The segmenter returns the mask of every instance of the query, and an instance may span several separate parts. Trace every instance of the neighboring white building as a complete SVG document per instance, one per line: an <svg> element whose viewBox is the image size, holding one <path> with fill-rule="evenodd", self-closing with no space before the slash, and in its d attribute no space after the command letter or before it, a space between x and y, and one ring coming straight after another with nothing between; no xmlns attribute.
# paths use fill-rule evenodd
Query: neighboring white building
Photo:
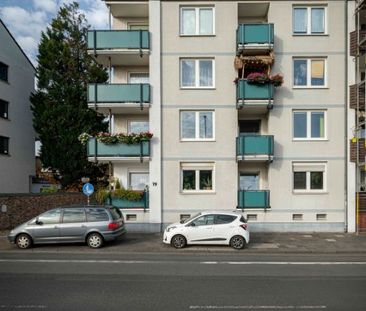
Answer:
<svg viewBox="0 0 366 311"><path fill-rule="evenodd" d="M111 85L89 85L89 107L111 116L111 133L147 131L155 134L151 141L137 146L95 144L95 139L88 142L90 160L110 163L111 173L120 180L125 188L143 189L145 184L149 186L149 205L127 204L124 209L130 229L158 231L167 224L203 210L237 210L247 217L253 231L345 231L355 206L347 203L346 173L347 163L346 142L347 88L347 34L345 24L347 13L344 1L270 1L122 1L104 0L111 12L112 30L90 31L88 37L89 52L102 64L111 69ZM249 73L271 70L271 74L283 73L285 83L276 89L270 82L260 85L248 83L247 77Z"/></svg>
<svg viewBox="0 0 366 311"><path fill-rule="evenodd" d="M15 40L2 21L0 19L0 125L0 193L26 193L30 191L31 176L35 174L35 161L34 148L35 136L32 124L32 114L30 108L30 96L34 89L35 68Z"/></svg>

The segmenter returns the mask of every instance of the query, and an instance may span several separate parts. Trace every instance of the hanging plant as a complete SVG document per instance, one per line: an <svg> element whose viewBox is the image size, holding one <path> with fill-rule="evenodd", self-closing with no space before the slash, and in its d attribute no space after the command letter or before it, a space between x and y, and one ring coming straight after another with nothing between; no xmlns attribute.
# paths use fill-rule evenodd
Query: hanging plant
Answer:
<svg viewBox="0 0 366 311"><path fill-rule="evenodd" d="M247 78L248 83L257 84L265 84L270 82L270 79L268 75L264 73L260 72L253 72L248 75Z"/></svg>
<svg viewBox="0 0 366 311"><path fill-rule="evenodd" d="M122 143L130 145L133 144L137 144L141 142L142 141L146 141L150 140L153 136L153 134L149 132L134 133L128 134L120 133L112 134L103 132L99 132L95 137L97 141L102 143L111 145L116 144ZM93 137L86 133L84 133L79 136L79 140L82 144L86 144L91 137Z"/></svg>
<svg viewBox="0 0 366 311"><path fill-rule="evenodd" d="M277 74L275 75L274 75L270 77L271 83L273 83L274 86L277 87L281 86L284 82L284 78L282 74Z"/></svg>

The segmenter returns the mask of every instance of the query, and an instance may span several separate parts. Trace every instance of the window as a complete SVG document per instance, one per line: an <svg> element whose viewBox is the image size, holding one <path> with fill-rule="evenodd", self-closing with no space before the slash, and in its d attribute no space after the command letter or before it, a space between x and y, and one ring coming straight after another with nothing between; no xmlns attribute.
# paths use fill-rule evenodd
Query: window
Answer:
<svg viewBox="0 0 366 311"><path fill-rule="evenodd" d="M207 215L200 217L194 220L191 224L194 224L194 226L198 226L213 225L214 223L214 215Z"/></svg>
<svg viewBox="0 0 366 311"><path fill-rule="evenodd" d="M7 83L8 79L8 66L5 64L1 62L0 63L0 80L6 81Z"/></svg>
<svg viewBox="0 0 366 311"><path fill-rule="evenodd" d="M250 174L244 173L246 174L242 173L240 175L240 190L258 190L259 188L259 174L257 173Z"/></svg>
<svg viewBox="0 0 366 311"><path fill-rule="evenodd" d="M325 187L326 182L325 181L326 163L293 163L293 188L295 192L323 192L326 190Z"/></svg>
<svg viewBox="0 0 366 311"><path fill-rule="evenodd" d="M109 217L107 213L104 209L86 209L87 217L87 221L90 222L109 221Z"/></svg>
<svg viewBox="0 0 366 311"><path fill-rule="evenodd" d="M9 139L8 137L0 136L0 154L9 154Z"/></svg>
<svg viewBox="0 0 366 311"><path fill-rule="evenodd" d="M149 173L145 172L130 172L129 175L129 188L133 190L144 190L149 183Z"/></svg>
<svg viewBox="0 0 366 311"><path fill-rule="evenodd" d="M307 59L294 59L293 63L294 73L294 87L326 87L326 60L323 58L317 58Z"/></svg>
<svg viewBox="0 0 366 311"><path fill-rule="evenodd" d="M85 212L83 208L75 208L71 209L64 209L63 216L63 223L72 223L85 222L86 220L85 216Z"/></svg>
<svg viewBox="0 0 366 311"><path fill-rule="evenodd" d="M138 23L134 24L130 23L128 25L129 30L149 30L149 25L147 24L142 23Z"/></svg>
<svg viewBox="0 0 366 311"><path fill-rule="evenodd" d="M39 223L46 224L52 224L59 223L60 221L60 217L61 213L60 209L54 209L56 210L51 210L44 213L39 216L37 220L38 220Z"/></svg>
<svg viewBox="0 0 366 311"><path fill-rule="evenodd" d="M129 133L135 133L148 132L149 130L149 121L130 121L129 124L129 128L128 126Z"/></svg>
<svg viewBox="0 0 366 311"><path fill-rule="evenodd" d="M294 140L322 140L326 139L326 111L293 111L293 136Z"/></svg>
<svg viewBox="0 0 366 311"><path fill-rule="evenodd" d="M214 111L180 111L181 133L181 140L214 140Z"/></svg>
<svg viewBox="0 0 366 311"><path fill-rule="evenodd" d="M215 218L215 224L228 224L232 222L237 218L236 216L226 215L216 215Z"/></svg>
<svg viewBox="0 0 366 311"><path fill-rule="evenodd" d="M0 118L8 119L8 102L0 99Z"/></svg>
<svg viewBox="0 0 366 311"><path fill-rule="evenodd" d="M141 83L148 84L149 82L149 73L132 73L132 71L129 75L129 83L136 83L140 84Z"/></svg>
<svg viewBox="0 0 366 311"><path fill-rule="evenodd" d="M210 7L181 7L181 13L180 34L183 35L198 35L196 36L203 35L214 35L214 8Z"/></svg>
<svg viewBox="0 0 366 311"><path fill-rule="evenodd" d="M181 77L180 81L182 88L214 88L214 59L181 59L180 61L181 73Z"/></svg>
<svg viewBox="0 0 366 311"><path fill-rule="evenodd" d="M181 172L181 186L183 192L205 192L210 191L211 193L214 189L213 174L213 169L214 169L213 165L201 164L197 163L187 164L185 163L181 165L182 174Z"/></svg>
<svg viewBox="0 0 366 311"><path fill-rule="evenodd" d="M322 34L326 33L326 7L294 7L293 12L293 33L296 34L311 35Z"/></svg>

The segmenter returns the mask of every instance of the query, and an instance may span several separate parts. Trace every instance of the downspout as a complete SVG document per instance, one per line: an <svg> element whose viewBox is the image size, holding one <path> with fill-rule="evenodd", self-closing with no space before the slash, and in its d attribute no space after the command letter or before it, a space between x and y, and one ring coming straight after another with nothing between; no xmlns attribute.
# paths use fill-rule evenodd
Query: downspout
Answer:
<svg viewBox="0 0 366 311"><path fill-rule="evenodd" d="M345 206L345 222L344 231L348 233L348 208L349 210L348 201L348 146L349 142L348 141L348 0L344 0L344 7L345 17L344 21L345 27L345 72L345 93L344 91L345 109L344 117L345 123L345 134L344 132L345 146L344 150L345 158L345 162L344 166L345 166L344 178Z"/></svg>
<svg viewBox="0 0 366 311"><path fill-rule="evenodd" d="M161 18L162 20L162 9L161 0L160 3L160 8L159 6L160 12L160 44L160 85L160 110L160 159L161 163L160 168L160 177L161 189L160 193L161 197L161 226L160 231L163 232L163 226L164 222L163 218L164 214L163 215L164 203L164 185L163 181L164 179L163 171L164 173L163 164L163 115L162 111L163 101L163 88L162 83L163 79L162 52L162 37L163 35Z"/></svg>

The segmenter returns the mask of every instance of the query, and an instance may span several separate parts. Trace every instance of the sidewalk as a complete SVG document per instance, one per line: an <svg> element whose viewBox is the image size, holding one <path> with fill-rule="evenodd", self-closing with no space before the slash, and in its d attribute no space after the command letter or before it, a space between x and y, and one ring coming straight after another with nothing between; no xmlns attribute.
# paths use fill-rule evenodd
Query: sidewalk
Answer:
<svg viewBox="0 0 366 311"><path fill-rule="evenodd" d="M353 234L331 233L251 233L251 242L242 253L289 253L321 253L325 254L329 253L366 254L366 234L358 235ZM177 250L170 246L162 243L162 234L157 234L129 233L119 240L112 243L108 243L102 248L98 250L92 250L85 245L81 244L47 245L40 245L25 251L42 252L78 252L134 253L167 253L171 252L194 253L216 253L239 252L227 246L189 246L183 249ZM15 251L19 251L24 252L24 250L18 250L16 246L9 243L6 238L6 232L0 232L0 252Z"/></svg>

